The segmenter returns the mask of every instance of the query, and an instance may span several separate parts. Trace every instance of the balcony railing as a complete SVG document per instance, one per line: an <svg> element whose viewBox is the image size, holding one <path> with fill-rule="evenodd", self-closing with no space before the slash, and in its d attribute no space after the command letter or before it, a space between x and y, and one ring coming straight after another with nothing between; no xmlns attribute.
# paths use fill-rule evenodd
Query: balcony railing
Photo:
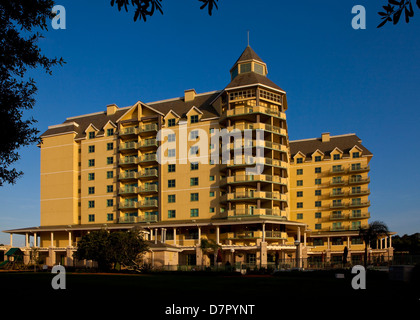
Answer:
<svg viewBox="0 0 420 320"><path fill-rule="evenodd" d="M118 205L119 209L137 209L138 207L138 202L134 201L129 201L131 202L120 202L119 207Z"/></svg>
<svg viewBox="0 0 420 320"><path fill-rule="evenodd" d="M127 151L131 151L137 149L138 145L136 142L131 141L129 142L122 143L119 147L119 150L122 152Z"/></svg>
<svg viewBox="0 0 420 320"><path fill-rule="evenodd" d="M138 131L139 131L140 134L143 133L155 131L158 131L158 125L154 123L152 124L147 124L140 126Z"/></svg>
<svg viewBox="0 0 420 320"><path fill-rule="evenodd" d="M119 179L122 180L137 179L138 177L138 172L124 172L119 174Z"/></svg>
<svg viewBox="0 0 420 320"><path fill-rule="evenodd" d="M145 179L154 178L158 176L158 170L156 169L148 169L140 172L138 176L139 176L140 179Z"/></svg>
<svg viewBox="0 0 420 320"><path fill-rule="evenodd" d="M131 186L127 186L123 188L121 188L120 187L119 192L121 195L132 194L138 193L138 187Z"/></svg>
<svg viewBox="0 0 420 320"><path fill-rule="evenodd" d="M121 135L119 136L133 135L137 135L138 133L138 128L134 127L128 127L126 128L122 128L122 129L119 134Z"/></svg>
<svg viewBox="0 0 420 320"><path fill-rule="evenodd" d="M144 155L140 158L140 162L150 162L157 161L157 155L155 154L146 154Z"/></svg>
<svg viewBox="0 0 420 320"><path fill-rule="evenodd" d="M350 184L359 184L366 183L370 182L370 178L369 177L363 178L360 177L356 178L350 178L349 181Z"/></svg>
<svg viewBox="0 0 420 320"><path fill-rule="evenodd" d="M368 171L370 170L370 166L357 166L353 167L350 167L349 170L351 172L361 172Z"/></svg>
<svg viewBox="0 0 420 320"><path fill-rule="evenodd" d="M157 207L158 205L158 201L154 199L146 199L144 200L139 203L139 207L141 208L150 207Z"/></svg>
<svg viewBox="0 0 420 320"><path fill-rule="evenodd" d="M144 216L125 216L118 218L118 223L132 223L151 222L157 222L158 218L157 215L146 215Z"/></svg>
<svg viewBox="0 0 420 320"><path fill-rule="evenodd" d="M148 140L144 140L140 142L139 147L139 148L156 147L158 146L157 141L156 139L146 139Z"/></svg>
<svg viewBox="0 0 420 320"><path fill-rule="evenodd" d="M232 126L227 127L228 131L231 131L235 129L243 131L244 130L256 130L258 129L268 131L285 136L287 135L287 130L283 128L277 126L273 126L268 124L262 123L248 123L244 124L236 124Z"/></svg>
<svg viewBox="0 0 420 320"><path fill-rule="evenodd" d="M228 183L230 184L237 183L260 182L267 182L274 183L287 184L287 180L286 178L282 178L278 176L266 175L250 175L240 174L242 175L237 175L228 177L221 179L221 180L220 184L223 185Z"/></svg>
<svg viewBox="0 0 420 320"><path fill-rule="evenodd" d="M227 199L228 201L235 200L256 199L275 200L283 201L287 201L286 195L278 192L253 191L247 191L243 192L238 192L228 193L227 195Z"/></svg>
<svg viewBox="0 0 420 320"><path fill-rule="evenodd" d="M262 215L265 216L277 217L282 219L286 219L286 212L279 209L257 208L252 209L248 208L249 209L240 209L228 210L227 213L228 218L237 217L249 217Z"/></svg>
<svg viewBox="0 0 420 320"><path fill-rule="evenodd" d="M285 113L280 111L276 109L271 109L266 107L260 106L247 106L243 107L237 107L233 109L229 110L226 111L226 117L230 117L242 115L252 114L257 113L261 113L280 118L285 120L286 118Z"/></svg>
<svg viewBox="0 0 420 320"><path fill-rule="evenodd" d="M120 158L119 164L122 165L131 165L138 164L139 160L139 158L137 157L126 157L124 158Z"/></svg>
<svg viewBox="0 0 420 320"><path fill-rule="evenodd" d="M147 185L143 186L138 189L139 193L156 192L158 192L158 186L154 184L152 185Z"/></svg>

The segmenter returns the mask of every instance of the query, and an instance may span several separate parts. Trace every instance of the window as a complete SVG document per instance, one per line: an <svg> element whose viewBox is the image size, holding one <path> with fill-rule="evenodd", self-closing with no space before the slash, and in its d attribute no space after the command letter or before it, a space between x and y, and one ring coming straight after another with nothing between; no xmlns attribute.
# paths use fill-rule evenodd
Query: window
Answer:
<svg viewBox="0 0 420 320"><path fill-rule="evenodd" d="M209 194L210 197L214 197L215 195L214 191L210 191Z"/></svg>
<svg viewBox="0 0 420 320"><path fill-rule="evenodd" d="M356 164L351 164L351 170L353 171L360 170L361 168L361 164L359 163L354 163Z"/></svg>
<svg viewBox="0 0 420 320"><path fill-rule="evenodd" d="M195 140L199 137L199 133L198 130L194 130L190 132L190 138L191 140Z"/></svg>
<svg viewBox="0 0 420 320"><path fill-rule="evenodd" d="M107 199L107 205L108 207L112 207L113 205L113 199Z"/></svg>
<svg viewBox="0 0 420 320"><path fill-rule="evenodd" d="M168 142L175 142L176 140L176 136L173 132L173 134L169 134L168 137Z"/></svg>
<svg viewBox="0 0 420 320"><path fill-rule="evenodd" d="M113 178L113 171L107 171L107 179L109 179Z"/></svg>
<svg viewBox="0 0 420 320"><path fill-rule="evenodd" d="M215 212L215 208L214 207L210 207L210 211L208 212L213 213Z"/></svg>
<svg viewBox="0 0 420 320"><path fill-rule="evenodd" d="M303 219L303 213L297 213L297 218L298 220Z"/></svg>
<svg viewBox="0 0 420 320"><path fill-rule="evenodd" d="M95 165L95 159L89 159L88 162L88 166L91 167Z"/></svg>
<svg viewBox="0 0 420 320"><path fill-rule="evenodd" d="M303 208L303 202L297 202L297 208Z"/></svg>
<svg viewBox="0 0 420 320"><path fill-rule="evenodd" d="M303 191L297 191L297 197L303 197Z"/></svg>
<svg viewBox="0 0 420 320"><path fill-rule="evenodd" d="M332 167L332 171L335 172L339 172L343 171L342 166L340 165L335 165Z"/></svg>
<svg viewBox="0 0 420 320"><path fill-rule="evenodd" d="M321 218L322 214L321 212L315 212L315 218Z"/></svg>
<svg viewBox="0 0 420 320"><path fill-rule="evenodd" d="M176 149L174 148L172 149L168 149L168 157L175 157L176 155Z"/></svg>
<svg viewBox="0 0 420 320"><path fill-rule="evenodd" d="M114 144L112 143L107 143L107 150L110 151L108 150L113 150L113 148Z"/></svg>
<svg viewBox="0 0 420 320"><path fill-rule="evenodd" d="M170 194L172 195L168 195L168 203L175 203L176 201L176 195L174 194Z"/></svg>
<svg viewBox="0 0 420 320"><path fill-rule="evenodd" d="M113 221L114 217L113 219L114 216L113 213L108 213L107 216L107 221Z"/></svg>
<svg viewBox="0 0 420 320"><path fill-rule="evenodd" d="M319 179L315 179L315 185L320 185L321 183L321 179L317 178Z"/></svg>
<svg viewBox="0 0 420 320"><path fill-rule="evenodd" d="M361 216L361 210L359 209L357 210L352 210L352 216L351 214L352 218L362 217Z"/></svg>
<svg viewBox="0 0 420 320"><path fill-rule="evenodd" d="M113 162L114 158L112 157L107 157L107 164L110 165L108 164L113 164Z"/></svg>
<svg viewBox="0 0 420 320"><path fill-rule="evenodd" d="M296 171L297 175L302 175L303 173L303 169L297 169L297 173Z"/></svg>
<svg viewBox="0 0 420 320"><path fill-rule="evenodd" d="M172 188L175 187L175 179L172 179L168 180L168 188Z"/></svg>
<svg viewBox="0 0 420 320"><path fill-rule="evenodd" d="M88 208L94 208L95 206L95 201L91 200L89 201L88 202Z"/></svg>
<svg viewBox="0 0 420 320"><path fill-rule="evenodd" d="M89 146L88 147L88 152L91 153L95 152L95 146L93 145Z"/></svg>
<svg viewBox="0 0 420 320"><path fill-rule="evenodd" d="M321 224L315 224L315 228L316 230L320 230L321 228Z"/></svg>
<svg viewBox="0 0 420 320"><path fill-rule="evenodd" d="M297 186L303 186L303 180L297 180Z"/></svg>
<svg viewBox="0 0 420 320"><path fill-rule="evenodd" d="M190 201L198 201L199 199L199 194L197 193L191 193L190 196Z"/></svg>
<svg viewBox="0 0 420 320"><path fill-rule="evenodd" d="M190 154L194 155L198 155L199 151L199 150L198 146L192 146L190 149Z"/></svg>
<svg viewBox="0 0 420 320"><path fill-rule="evenodd" d="M215 181L215 176L210 176L210 181Z"/></svg>
<svg viewBox="0 0 420 320"><path fill-rule="evenodd" d="M313 245L316 246L323 246L324 244L323 239L316 239L316 237L313 241Z"/></svg>
<svg viewBox="0 0 420 320"><path fill-rule="evenodd" d="M322 160L321 156L315 156L315 162L320 162Z"/></svg>
<svg viewBox="0 0 420 320"><path fill-rule="evenodd" d="M95 220L95 215L93 214L89 214L88 217L88 221L90 222L94 222Z"/></svg>
<svg viewBox="0 0 420 320"><path fill-rule="evenodd" d="M175 172L176 167L175 164L169 164L168 167L168 172L170 173L171 172Z"/></svg>
<svg viewBox="0 0 420 320"><path fill-rule="evenodd" d="M199 166L198 162L193 162L195 163L191 162L190 167L191 170L198 170Z"/></svg>
<svg viewBox="0 0 420 320"><path fill-rule="evenodd" d="M112 129L107 129L107 136L111 136L114 135L114 129L110 128Z"/></svg>
<svg viewBox="0 0 420 320"><path fill-rule="evenodd" d="M360 153L358 152L353 152L352 155L353 158L359 158L360 157Z"/></svg>
<svg viewBox="0 0 420 320"><path fill-rule="evenodd" d="M94 194L95 192L95 187L88 187L88 194Z"/></svg>
<svg viewBox="0 0 420 320"><path fill-rule="evenodd" d="M316 167L315 169L315 173L321 173L321 167Z"/></svg>
<svg viewBox="0 0 420 320"><path fill-rule="evenodd" d="M94 180L95 180L95 173L89 173L88 176L88 180L91 180L89 181Z"/></svg>
<svg viewBox="0 0 420 320"><path fill-rule="evenodd" d="M240 73L250 72L251 70L251 63L244 63L246 64L241 64L240 67Z"/></svg>
<svg viewBox="0 0 420 320"><path fill-rule="evenodd" d="M174 118L170 119L168 119L168 127L172 127L176 125L176 119Z"/></svg>
<svg viewBox="0 0 420 320"><path fill-rule="evenodd" d="M194 115L190 117L190 122L191 124L196 123L198 123L198 119L199 121L198 115Z"/></svg>
<svg viewBox="0 0 420 320"><path fill-rule="evenodd" d="M334 154L333 156L333 160L340 160L340 154Z"/></svg>
<svg viewBox="0 0 420 320"><path fill-rule="evenodd" d="M315 196L321 196L321 190L315 190Z"/></svg>
<svg viewBox="0 0 420 320"><path fill-rule="evenodd" d="M193 177L195 178L190 178L190 186L198 186L198 177Z"/></svg>
<svg viewBox="0 0 420 320"><path fill-rule="evenodd" d="M215 129L214 128L210 128L209 131L210 134L213 134Z"/></svg>
<svg viewBox="0 0 420 320"><path fill-rule="evenodd" d="M108 193L112 193L113 191L113 185L107 185L107 191Z"/></svg>
<svg viewBox="0 0 420 320"><path fill-rule="evenodd" d="M299 163L303 163L303 158L297 158L296 161L296 163L301 164Z"/></svg>
<svg viewBox="0 0 420 320"><path fill-rule="evenodd" d="M198 217L199 213L199 209L190 209L190 216L193 217Z"/></svg>
<svg viewBox="0 0 420 320"><path fill-rule="evenodd" d="M176 210L168 210L168 218L175 218L176 216Z"/></svg>
<svg viewBox="0 0 420 320"><path fill-rule="evenodd" d="M95 132L89 132L89 139L91 139L95 138Z"/></svg>
<svg viewBox="0 0 420 320"><path fill-rule="evenodd" d="M315 207L321 207L321 201L315 201Z"/></svg>

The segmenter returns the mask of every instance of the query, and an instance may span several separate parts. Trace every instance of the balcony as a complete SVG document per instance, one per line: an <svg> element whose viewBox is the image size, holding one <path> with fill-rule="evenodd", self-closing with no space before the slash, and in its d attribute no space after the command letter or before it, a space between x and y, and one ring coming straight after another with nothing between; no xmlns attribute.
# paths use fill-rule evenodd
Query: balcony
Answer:
<svg viewBox="0 0 420 320"><path fill-rule="evenodd" d="M343 197L347 194L345 192L341 191L334 191L330 192L329 196L332 197Z"/></svg>
<svg viewBox="0 0 420 320"><path fill-rule="evenodd" d="M343 174L347 171L342 167L334 167L328 171L329 175Z"/></svg>
<svg viewBox="0 0 420 320"><path fill-rule="evenodd" d="M242 131L247 130L257 130L257 129L266 131L270 132L284 136L287 136L287 130L283 128L277 127L279 126L274 126L264 123L248 123L246 124L236 124L232 126L227 127L228 132L229 131L238 130Z"/></svg>
<svg viewBox="0 0 420 320"><path fill-rule="evenodd" d="M156 169L148 169L141 171L138 175L139 179L144 180L149 179L153 179L158 177L158 170Z"/></svg>
<svg viewBox="0 0 420 320"><path fill-rule="evenodd" d="M158 192L158 186L155 184L151 184L153 185L145 185L139 188L138 191L140 193L144 194L149 193L153 193Z"/></svg>
<svg viewBox="0 0 420 320"><path fill-rule="evenodd" d="M349 172L353 173L366 172L370 171L370 166L351 166L349 170Z"/></svg>
<svg viewBox="0 0 420 320"><path fill-rule="evenodd" d="M130 186L125 186L124 188L120 188L119 190L119 194L124 196L129 195L137 194L138 192L138 187Z"/></svg>
<svg viewBox="0 0 420 320"><path fill-rule="evenodd" d="M120 202L120 203L118 207L120 210L137 209L138 207L138 202L134 201L128 201L126 202Z"/></svg>
<svg viewBox="0 0 420 320"><path fill-rule="evenodd" d="M131 141L129 142L121 143L119 147L119 151L122 153L126 153L135 151L136 150L138 146L137 142Z"/></svg>
<svg viewBox="0 0 420 320"><path fill-rule="evenodd" d="M139 162L143 164L156 162L157 160L157 155L154 153L150 154L145 154L142 156L141 157Z"/></svg>
<svg viewBox="0 0 420 320"><path fill-rule="evenodd" d="M156 123L153 123L149 124L145 124L139 127L138 131L141 136L143 135L156 133L158 130L158 125Z"/></svg>
<svg viewBox="0 0 420 320"><path fill-rule="evenodd" d="M122 128L119 134L122 138L132 138L136 136L137 136L138 132L138 128L134 127L125 127L127 128Z"/></svg>
<svg viewBox="0 0 420 320"><path fill-rule="evenodd" d="M145 139L147 140L143 140L139 143L138 148L142 150L148 150L153 149L158 147L158 144L156 139Z"/></svg>
<svg viewBox="0 0 420 320"><path fill-rule="evenodd" d="M341 185L345 185L347 183L342 179L334 179L330 181L330 185L333 186Z"/></svg>
<svg viewBox="0 0 420 320"><path fill-rule="evenodd" d="M334 213L330 215L329 218L330 221L338 220L342 220L346 219L346 215L345 215L341 213Z"/></svg>
<svg viewBox="0 0 420 320"><path fill-rule="evenodd" d="M118 218L118 223L137 223L146 222L144 223L151 222L157 222L158 218L157 215L145 215L143 216L125 216Z"/></svg>
<svg viewBox="0 0 420 320"><path fill-rule="evenodd" d="M146 208L153 208L158 207L158 201L155 199L143 199L139 204L139 208L145 209Z"/></svg>
<svg viewBox="0 0 420 320"><path fill-rule="evenodd" d="M370 205L370 201L363 201L358 202L351 202L349 205L350 208L361 207L371 206Z"/></svg>
<svg viewBox="0 0 420 320"><path fill-rule="evenodd" d="M369 219L370 217L370 213L368 212L361 212L357 213L352 213L349 215L349 219Z"/></svg>
<svg viewBox="0 0 420 320"><path fill-rule="evenodd" d="M232 184L236 184L253 185L257 183L258 182L263 182L280 184L287 185L287 180L286 178L282 178L278 176L266 175L248 175L240 174L242 175L237 175L228 177L221 179L220 183L221 185Z"/></svg>
<svg viewBox="0 0 420 320"><path fill-rule="evenodd" d="M119 165L124 167L125 166L137 165L139 161L139 158L136 156L132 156L134 157L128 157L120 158L119 163Z"/></svg>
<svg viewBox="0 0 420 320"><path fill-rule="evenodd" d="M133 172L126 172L120 173L118 177L119 177L119 180L134 180L138 178L138 172L137 172L131 171Z"/></svg>
<svg viewBox="0 0 420 320"><path fill-rule="evenodd" d="M367 190L352 190L349 192L349 196L365 196L370 194L370 189L365 189Z"/></svg>
<svg viewBox="0 0 420 320"><path fill-rule="evenodd" d="M354 177L349 179L349 184L363 184L368 183L370 182L370 178L368 177L363 177L365 178L359 177Z"/></svg>
<svg viewBox="0 0 420 320"><path fill-rule="evenodd" d="M225 195L222 196L220 200L221 202L232 201L244 201L260 199L261 200L286 201L287 201L287 198L285 194L280 194L279 192L275 192L253 191L245 191L243 192L237 192L229 193Z"/></svg>
<svg viewBox="0 0 420 320"><path fill-rule="evenodd" d="M266 107L260 106L245 106L241 107L237 107L228 111L227 109L224 115L226 118L233 117L237 117L246 115L250 115L259 113L264 114L270 116L276 117L281 119L286 120L286 116L285 113L280 111L276 109L271 109Z"/></svg>
<svg viewBox="0 0 420 320"><path fill-rule="evenodd" d="M286 220L286 212L279 209L257 208L250 208L248 209L240 209L228 210L227 213L227 217L230 218L242 218L258 216L264 216L277 217L277 218Z"/></svg>

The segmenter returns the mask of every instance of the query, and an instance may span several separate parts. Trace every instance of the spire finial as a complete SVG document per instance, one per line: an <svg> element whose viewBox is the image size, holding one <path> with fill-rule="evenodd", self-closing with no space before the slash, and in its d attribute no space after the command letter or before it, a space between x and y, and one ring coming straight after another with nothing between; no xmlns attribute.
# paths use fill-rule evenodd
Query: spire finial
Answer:
<svg viewBox="0 0 420 320"><path fill-rule="evenodd" d="M249 46L249 29L247 32L247 46Z"/></svg>

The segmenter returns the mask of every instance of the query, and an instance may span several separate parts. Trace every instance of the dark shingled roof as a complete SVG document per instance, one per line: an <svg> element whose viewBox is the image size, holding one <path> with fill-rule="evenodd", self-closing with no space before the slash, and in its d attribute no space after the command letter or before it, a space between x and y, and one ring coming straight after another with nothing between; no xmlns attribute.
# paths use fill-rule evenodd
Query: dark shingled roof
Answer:
<svg viewBox="0 0 420 320"><path fill-rule="evenodd" d="M194 106L198 108L203 114L203 119L218 117L219 115L215 108L210 104L214 99L221 91L209 92L211 93L200 94L196 95L194 100L185 102L183 97L176 99L172 99L164 101L148 103L150 107L159 111L166 115L171 109L182 118L186 118L186 113Z"/></svg>
<svg viewBox="0 0 420 320"><path fill-rule="evenodd" d="M308 139L302 140L291 141L289 142L291 154L291 157L294 157L299 151L303 153L307 157L311 157L312 153L319 149L328 159L330 156L330 154L336 147L340 149L345 155L349 155L349 152L355 145L362 149L362 155L373 155L370 151L361 144L361 139L355 134L345 134L347 135L330 136L330 142L322 142L321 138Z"/></svg>
<svg viewBox="0 0 420 320"><path fill-rule="evenodd" d="M241 55L235 63L235 64L241 61L253 60L252 59L262 62L263 63L264 63L262 59L258 56L252 48L248 45L245 49Z"/></svg>
<svg viewBox="0 0 420 320"><path fill-rule="evenodd" d="M248 72L246 73L240 74L235 77L226 87L225 89L233 88L238 87L256 84L261 84L284 92L285 91L265 76L258 74L254 72Z"/></svg>
<svg viewBox="0 0 420 320"><path fill-rule="evenodd" d="M73 131L77 133L75 139L86 137L85 131L88 127L91 124L99 130L98 135L104 134L103 128L109 120L115 124L116 122L123 114L127 112L130 108L126 107L117 110L115 114L111 115L107 115L106 111L75 117L68 118L62 124L69 124L65 126L52 126L40 136L40 137L51 135L64 133ZM220 92L216 91L197 95L194 100L185 102L183 97L169 100L154 102L146 105L166 115L171 109L181 117L186 117L186 113L194 106L203 112L202 119L205 119L220 116L215 109L210 103Z"/></svg>

